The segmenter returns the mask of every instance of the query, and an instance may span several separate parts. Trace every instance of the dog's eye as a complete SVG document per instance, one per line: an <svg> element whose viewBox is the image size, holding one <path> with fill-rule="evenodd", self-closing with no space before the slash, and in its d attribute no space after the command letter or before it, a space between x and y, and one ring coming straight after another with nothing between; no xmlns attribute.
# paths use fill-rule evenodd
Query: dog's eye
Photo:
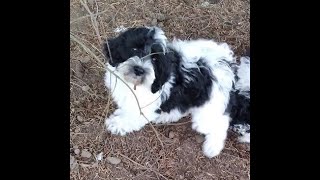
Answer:
<svg viewBox="0 0 320 180"><path fill-rule="evenodd" d="M131 48L135 51L138 49L136 48Z"/></svg>

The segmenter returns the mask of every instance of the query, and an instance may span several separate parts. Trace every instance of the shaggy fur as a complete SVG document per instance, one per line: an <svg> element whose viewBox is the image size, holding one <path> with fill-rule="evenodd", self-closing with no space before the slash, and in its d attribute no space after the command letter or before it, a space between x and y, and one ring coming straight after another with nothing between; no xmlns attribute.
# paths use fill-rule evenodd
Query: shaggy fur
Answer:
<svg viewBox="0 0 320 180"><path fill-rule="evenodd" d="M237 99L244 86L240 82L241 78L237 81L239 85L239 91L234 91L233 87L238 88L237 84L234 79L235 75L230 65L235 62L232 51L227 44L223 43L219 44L211 40L202 39L189 41L175 40L168 42L162 30L156 27L143 27L139 28L130 28L123 32L117 37L113 39L109 39L104 48L106 55L110 60L107 67L125 82L120 81L116 76L108 71L106 73L105 82L119 108L109 117L106 120L107 129L114 134L124 135L131 132L139 130L148 122L159 123L175 122L185 116L191 114L192 120L192 128L198 132L205 135L205 141L203 145L203 151L206 156L210 158L219 154L223 148L229 126L230 119L228 109L233 116L233 110L239 104L234 104L227 109L230 97ZM237 68L239 76L242 68ZM138 99L141 109L137 106ZM126 85L126 84L132 89L130 90ZM135 97L131 91L135 93Z"/></svg>
<svg viewBox="0 0 320 180"><path fill-rule="evenodd" d="M231 125L231 129L240 134L239 141L244 142L250 143L250 57L247 53L246 56L240 58L240 65L236 66L234 71L235 75L236 82L233 90L231 91L229 105L228 103L227 113L230 113L230 117L232 118Z"/></svg>

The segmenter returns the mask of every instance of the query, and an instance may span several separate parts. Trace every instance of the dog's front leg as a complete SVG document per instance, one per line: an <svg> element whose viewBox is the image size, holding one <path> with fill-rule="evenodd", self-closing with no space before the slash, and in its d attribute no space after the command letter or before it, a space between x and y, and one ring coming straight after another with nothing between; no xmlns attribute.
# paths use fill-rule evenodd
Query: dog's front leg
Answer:
<svg viewBox="0 0 320 180"><path fill-rule="evenodd" d="M111 132L112 134L119 135L123 136L134 131L138 131L148 123L149 122L138 113L140 112L135 112L125 111L121 109L117 109L111 116L107 118L105 122L107 130Z"/></svg>

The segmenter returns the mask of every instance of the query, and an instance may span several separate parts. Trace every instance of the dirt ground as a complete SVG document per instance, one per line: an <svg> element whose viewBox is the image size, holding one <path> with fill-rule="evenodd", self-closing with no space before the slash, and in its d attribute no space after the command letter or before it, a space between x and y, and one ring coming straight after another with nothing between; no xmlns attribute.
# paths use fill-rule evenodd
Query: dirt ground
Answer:
<svg viewBox="0 0 320 180"><path fill-rule="evenodd" d="M90 179L125 180L133 179L138 180L161 179L231 179L250 179L250 145L238 143L234 134L229 132L225 148L219 156L211 159L204 157L201 148L203 137L192 130L189 118L183 119L177 123L168 125L154 125L155 130L159 133L163 148L150 125L137 132L132 133L123 137L113 135L105 131L104 119L114 111L115 107L103 84L104 66L105 60L101 52L101 44L106 38L117 36L115 29L121 27L149 26L154 25L160 26L170 40L174 37L184 39L211 38L221 42L226 42L232 46L236 56L241 55L250 44L250 0L244 0L70 0L71 9L70 34L70 88L70 179Z"/></svg>

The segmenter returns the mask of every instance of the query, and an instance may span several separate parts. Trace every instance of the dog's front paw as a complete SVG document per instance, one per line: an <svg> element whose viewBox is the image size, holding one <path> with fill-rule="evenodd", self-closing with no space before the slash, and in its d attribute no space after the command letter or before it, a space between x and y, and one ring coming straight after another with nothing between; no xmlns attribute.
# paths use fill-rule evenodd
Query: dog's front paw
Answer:
<svg viewBox="0 0 320 180"><path fill-rule="evenodd" d="M118 116L115 116L108 118L105 122L107 130L111 132L112 134L124 136L125 135L128 133L132 132L132 130L128 127L127 126L124 120L123 120Z"/></svg>
<svg viewBox="0 0 320 180"><path fill-rule="evenodd" d="M208 158L212 158L220 154L221 150L222 151L224 147L224 142L222 141L214 141L214 140L210 138L211 139L206 139L206 140L203 145L203 151L204 155L208 157Z"/></svg>

